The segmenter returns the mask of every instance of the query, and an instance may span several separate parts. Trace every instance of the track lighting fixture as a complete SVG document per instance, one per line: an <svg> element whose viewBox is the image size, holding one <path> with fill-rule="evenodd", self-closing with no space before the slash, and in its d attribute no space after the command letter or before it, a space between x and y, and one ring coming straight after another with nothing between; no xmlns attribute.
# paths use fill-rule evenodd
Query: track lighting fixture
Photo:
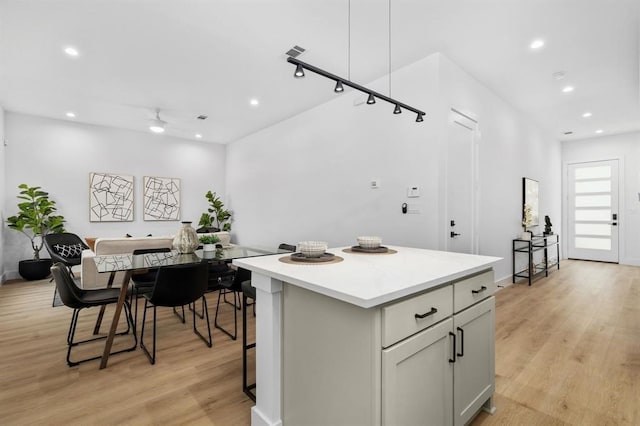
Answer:
<svg viewBox="0 0 640 426"><path fill-rule="evenodd" d="M163 133L165 130L166 122L160 119L159 114L159 110L156 110L156 117L155 119L151 119L149 123L149 130L155 133Z"/></svg>
<svg viewBox="0 0 640 426"><path fill-rule="evenodd" d="M338 80L336 83L336 85L334 91L338 93L345 91L341 81Z"/></svg>
<svg viewBox="0 0 640 426"><path fill-rule="evenodd" d="M337 92L344 90L343 84L369 95L366 104L372 104L376 103L376 98L380 99L395 105L394 114L399 114L402 112L402 108L413 112L418 115L416 122L423 122L423 116L427 114L422 111L403 103L353 82L301 61L293 57L288 57L287 61L292 64L296 65L295 77L304 77L304 69L337 82L334 90Z"/></svg>

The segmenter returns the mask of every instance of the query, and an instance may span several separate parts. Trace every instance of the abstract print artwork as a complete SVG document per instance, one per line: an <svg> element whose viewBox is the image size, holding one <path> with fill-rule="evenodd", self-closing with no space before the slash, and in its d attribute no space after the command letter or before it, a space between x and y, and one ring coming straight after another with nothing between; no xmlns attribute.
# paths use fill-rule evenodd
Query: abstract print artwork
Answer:
<svg viewBox="0 0 640 426"><path fill-rule="evenodd" d="M90 222L110 222L133 221L134 185L134 176L103 173L90 173L89 201L90 207Z"/></svg>
<svg viewBox="0 0 640 426"><path fill-rule="evenodd" d="M175 221L180 219L180 180L177 178L153 177L144 176L143 181L143 187L144 191L143 200L143 219L146 221Z"/></svg>

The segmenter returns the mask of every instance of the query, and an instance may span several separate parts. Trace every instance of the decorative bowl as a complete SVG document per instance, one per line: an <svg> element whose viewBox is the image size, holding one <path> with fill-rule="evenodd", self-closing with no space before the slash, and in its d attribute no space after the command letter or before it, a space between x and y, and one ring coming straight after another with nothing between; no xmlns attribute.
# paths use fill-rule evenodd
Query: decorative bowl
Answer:
<svg viewBox="0 0 640 426"><path fill-rule="evenodd" d="M314 241L303 241L298 243L298 249L303 256L311 258L317 258L322 256L328 248L328 244L326 242Z"/></svg>
<svg viewBox="0 0 640 426"><path fill-rule="evenodd" d="M359 246L363 248L373 249L374 248L378 248L381 244L382 241L380 237L374 236L360 236L362 237L357 237L357 241Z"/></svg>

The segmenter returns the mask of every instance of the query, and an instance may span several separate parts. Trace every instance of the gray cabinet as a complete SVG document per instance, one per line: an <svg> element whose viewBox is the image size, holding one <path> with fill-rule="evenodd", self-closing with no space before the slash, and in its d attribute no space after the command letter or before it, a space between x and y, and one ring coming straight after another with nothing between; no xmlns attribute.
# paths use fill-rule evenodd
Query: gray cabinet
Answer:
<svg viewBox="0 0 640 426"><path fill-rule="evenodd" d="M494 272L490 270L445 284L434 290L426 291L380 307L365 309L285 283L283 290L283 403L283 424L310 425L458 425L469 421L483 405L490 408L494 387Z"/></svg>

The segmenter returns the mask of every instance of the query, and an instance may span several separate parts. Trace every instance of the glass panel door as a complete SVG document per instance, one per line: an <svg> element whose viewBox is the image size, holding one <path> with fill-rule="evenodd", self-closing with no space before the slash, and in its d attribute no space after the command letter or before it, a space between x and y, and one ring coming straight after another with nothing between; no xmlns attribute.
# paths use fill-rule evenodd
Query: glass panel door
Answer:
<svg viewBox="0 0 640 426"><path fill-rule="evenodd" d="M568 242L567 249L569 258L612 262L618 262L618 167L617 159L607 161L569 164L567 169L568 209Z"/></svg>

